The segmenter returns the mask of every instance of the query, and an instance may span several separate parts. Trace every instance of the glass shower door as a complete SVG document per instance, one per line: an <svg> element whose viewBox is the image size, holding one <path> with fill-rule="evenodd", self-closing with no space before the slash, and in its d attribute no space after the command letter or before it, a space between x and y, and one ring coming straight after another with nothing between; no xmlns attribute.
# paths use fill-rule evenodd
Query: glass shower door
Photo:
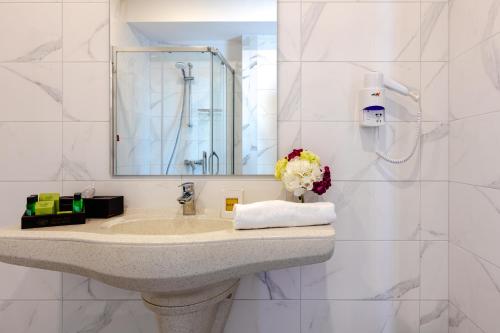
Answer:
<svg viewBox="0 0 500 333"><path fill-rule="evenodd" d="M114 148L115 154L114 169L115 175L168 175L203 174L203 170L207 171L203 164L203 152L209 153L211 149L211 80L212 54L208 51L160 51L144 49L139 51L118 51L115 56L114 92L114 119L115 133Z"/></svg>
<svg viewBox="0 0 500 333"><path fill-rule="evenodd" d="M232 100L232 74L225 64L217 54L213 54L212 59L212 149L210 161L210 169L212 174L219 174L224 175L233 173L232 163L233 150L232 143L232 117L232 106L228 104L228 100ZM231 89L227 90L230 83Z"/></svg>
<svg viewBox="0 0 500 333"><path fill-rule="evenodd" d="M227 139L226 116L226 102L225 71L225 66L216 54L212 54L212 149L210 161L210 167L211 173L215 175L226 174L226 162L227 158L226 145Z"/></svg>

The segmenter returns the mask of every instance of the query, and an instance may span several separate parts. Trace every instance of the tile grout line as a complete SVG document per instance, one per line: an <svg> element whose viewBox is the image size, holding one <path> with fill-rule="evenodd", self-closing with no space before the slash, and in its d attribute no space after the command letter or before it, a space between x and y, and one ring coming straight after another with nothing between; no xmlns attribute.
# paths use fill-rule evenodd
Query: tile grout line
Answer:
<svg viewBox="0 0 500 333"><path fill-rule="evenodd" d="M423 265L422 244L422 185L423 171L422 164L424 144L425 144L424 138L420 134L419 159L419 208L418 212L419 216L418 234L419 244L418 248L419 262L419 285L418 296L419 300L418 305L418 332L421 333L422 303L422 263ZM422 5L420 1L419 8L419 54L420 59L419 66L419 80L421 100L419 101L420 105L421 112L424 112L423 108L423 104L424 94L422 80L422 52L423 54L422 45ZM423 113L421 116L423 120Z"/></svg>
<svg viewBox="0 0 500 333"><path fill-rule="evenodd" d="M299 5L299 22L298 20L299 28L299 41L298 45L299 51L299 73L298 77L299 91L299 118L300 122L299 129L299 146L302 147L302 135L303 131L302 127L303 109L302 98L303 94L302 89L302 75L303 67L302 58L303 44L302 46L303 38L303 6L302 1ZM303 318L302 311L302 267L299 267L299 323L298 332L302 333L302 322Z"/></svg>
<svg viewBox="0 0 500 333"><path fill-rule="evenodd" d="M447 15L448 23L448 38L447 42L448 50L448 72L447 76L448 80L447 84L448 92L447 98L448 104L447 114L448 124L448 190L447 197L448 195L447 220L448 229L447 232L447 248L447 264L448 274L447 279L448 287L448 333L449 333L451 329L449 324L450 320L450 301L451 297L450 278L451 272L450 249L451 220L451 188L450 177L451 173L450 158L451 154L450 153L451 142L453 138L451 134L451 121L450 117L451 97L451 84L450 86L451 74L452 69L451 65L451 34L450 13L451 7L448 3L448 11Z"/></svg>
<svg viewBox="0 0 500 333"><path fill-rule="evenodd" d="M61 54L61 86L62 96L61 125L61 175L61 192L64 196L64 131L64 121L65 103L64 80L64 5L61 1L61 37L62 41ZM64 327L64 275L61 271L61 282L60 286L61 290L60 313L60 332L63 333Z"/></svg>

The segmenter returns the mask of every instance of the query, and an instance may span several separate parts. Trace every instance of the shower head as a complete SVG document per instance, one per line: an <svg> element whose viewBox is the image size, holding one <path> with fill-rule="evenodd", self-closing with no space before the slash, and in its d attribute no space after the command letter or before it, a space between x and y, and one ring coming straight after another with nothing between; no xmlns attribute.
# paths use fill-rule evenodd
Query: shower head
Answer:
<svg viewBox="0 0 500 333"><path fill-rule="evenodd" d="M181 70L182 74L184 78L186 77L186 73L185 68L186 70L186 64L183 62L177 62L175 65L176 68Z"/></svg>
<svg viewBox="0 0 500 333"><path fill-rule="evenodd" d="M193 80L192 73L193 64L189 62L187 64L183 62L177 62L175 65L176 68L181 70L184 80ZM186 74L186 67L188 68L188 72Z"/></svg>

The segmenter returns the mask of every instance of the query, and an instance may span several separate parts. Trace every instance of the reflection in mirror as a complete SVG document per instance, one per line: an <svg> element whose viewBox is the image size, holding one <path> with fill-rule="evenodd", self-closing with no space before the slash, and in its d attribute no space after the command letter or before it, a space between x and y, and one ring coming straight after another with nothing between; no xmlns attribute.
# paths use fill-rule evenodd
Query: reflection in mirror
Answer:
<svg viewBox="0 0 500 333"><path fill-rule="evenodd" d="M277 154L277 7L276 0L187 0L112 0L111 10L113 57L113 132L114 175L273 175Z"/></svg>

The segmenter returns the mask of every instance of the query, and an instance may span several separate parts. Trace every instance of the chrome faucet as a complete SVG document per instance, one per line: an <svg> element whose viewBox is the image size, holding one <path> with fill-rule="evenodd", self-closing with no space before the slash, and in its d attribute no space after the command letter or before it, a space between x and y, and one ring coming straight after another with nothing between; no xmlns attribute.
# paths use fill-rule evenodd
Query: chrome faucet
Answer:
<svg viewBox="0 0 500 333"><path fill-rule="evenodd" d="M192 182L187 182L182 184L178 187L182 187L182 194L177 200L183 207L183 215L195 215L196 213L195 200L195 196L194 183Z"/></svg>

